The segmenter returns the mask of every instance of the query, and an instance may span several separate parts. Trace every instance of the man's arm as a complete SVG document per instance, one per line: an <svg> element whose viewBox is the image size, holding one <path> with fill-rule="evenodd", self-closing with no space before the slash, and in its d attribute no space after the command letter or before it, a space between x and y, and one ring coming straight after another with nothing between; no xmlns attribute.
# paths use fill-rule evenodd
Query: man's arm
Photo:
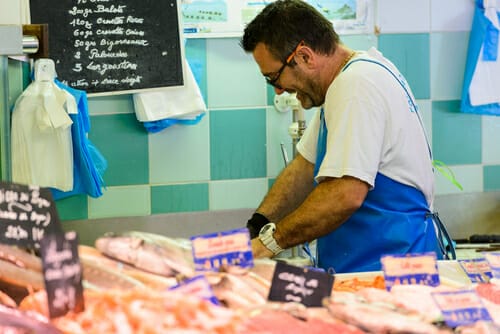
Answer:
<svg viewBox="0 0 500 334"><path fill-rule="evenodd" d="M314 165L308 161L299 154L297 155L290 164L282 171L256 211L267 217L271 221L276 222L282 219L297 208L305 199L314 188L313 180L314 174Z"/></svg>
<svg viewBox="0 0 500 334"><path fill-rule="evenodd" d="M327 234L337 228L349 218L362 204L369 190L369 185L362 181L353 177L345 176L340 178L326 178L301 202L297 208L285 216L278 220L270 219L276 223L277 228L274 237L282 248L289 248L317 238ZM252 247L255 257L269 257L273 255L268 249L263 246L259 239L254 239L252 242ZM264 200L259 209L262 214L271 214L270 210L274 208ZM292 196L292 199L298 197Z"/></svg>

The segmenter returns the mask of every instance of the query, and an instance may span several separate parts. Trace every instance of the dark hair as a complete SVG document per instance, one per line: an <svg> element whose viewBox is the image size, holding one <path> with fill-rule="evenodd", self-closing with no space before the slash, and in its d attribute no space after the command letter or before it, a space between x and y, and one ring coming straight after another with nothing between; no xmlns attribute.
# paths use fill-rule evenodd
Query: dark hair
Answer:
<svg viewBox="0 0 500 334"><path fill-rule="evenodd" d="M240 44L246 52L253 52L258 43L264 43L275 57L284 61L289 54L298 44L302 40L317 53L324 54L330 54L334 52L339 41L339 36L335 31L332 23L313 7L304 1L300 0L278 0L266 6L246 27L242 38Z"/></svg>

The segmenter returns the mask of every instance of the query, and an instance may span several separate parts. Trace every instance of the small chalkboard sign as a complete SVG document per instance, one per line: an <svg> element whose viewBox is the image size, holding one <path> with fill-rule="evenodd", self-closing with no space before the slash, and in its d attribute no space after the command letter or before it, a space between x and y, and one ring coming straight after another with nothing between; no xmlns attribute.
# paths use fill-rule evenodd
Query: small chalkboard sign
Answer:
<svg viewBox="0 0 500 334"><path fill-rule="evenodd" d="M40 242L45 236L62 231L56 208L49 189L36 186L24 185L13 183L0 182L0 243L7 244L12 244L28 248L38 248Z"/></svg>
<svg viewBox="0 0 500 334"><path fill-rule="evenodd" d="M90 94L130 93L137 90L183 85L182 49L179 20L179 10L177 0L30 0L31 23L48 24L49 29L49 57L55 62L58 79L71 87L85 91Z"/></svg>
<svg viewBox="0 0 500 334"><path fill-rule="evenodd" d="M323 299L330 296L333 287L334 277L326 272L305 268L298 267L281 262L277 262L272 280L271 287L268 298L269 301L292 302L297 302L309 307L322 306Z"/></svg>
<svg viewBox="0 0 500 334"><path fill-rule="evenodd" d="M41 246L40 250L42 261L45 286L47 294L49 314L51 318L62 316L70 311L79 312L83 311L84 307L82 280L82 270L78 254L78 241L76 233L72 231L65 234L55 234L45 237L41 242Z"/></svg>

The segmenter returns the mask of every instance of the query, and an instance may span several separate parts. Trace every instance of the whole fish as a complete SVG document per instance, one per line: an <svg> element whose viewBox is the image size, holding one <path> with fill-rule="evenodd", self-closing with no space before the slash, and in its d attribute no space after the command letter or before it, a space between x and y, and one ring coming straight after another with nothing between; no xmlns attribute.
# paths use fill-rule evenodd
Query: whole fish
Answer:
<svg viewBox="0 0 500 334"><path fill-rule="evenodd" d="M142 270L161 275L170 277L180 275L191 277L194 273L194 266L190 248L184 244L174 239L150 233L131 231L120 234L107 234L97 239L94 246L105 255L131 265Z"/></svg>
<svg viewBox="0 0 500 334"><path fill-rule="evenodd" d="M34 254L27 251L18 247L10 245L0 244L0 259L14 264L19 267L29 269L40 272L42 271L42 263L40 258Z"/></svg>

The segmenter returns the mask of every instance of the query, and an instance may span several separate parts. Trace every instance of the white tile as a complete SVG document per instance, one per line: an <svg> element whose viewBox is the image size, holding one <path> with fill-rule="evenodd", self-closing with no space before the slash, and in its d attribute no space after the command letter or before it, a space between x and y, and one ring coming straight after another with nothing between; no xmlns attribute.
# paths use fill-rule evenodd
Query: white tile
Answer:
<svg viewBox="0 0 500 334"><path fill-rule="evenodd" d="M239 44L239 39L235 38L223 38L219 39L207 39L207 83L208 107L212 109L215 108L261 106L266 105L266 86L264 78L261 74L258 66L253 59L252 55L245 53Z"/></svg>
<svg viewBox="0 0 500 334"><path fill-rule="evenodd" d="M376 24L380 29L380 33L407 33L428 32L430 28L430 0L378 0L377 14L376 19Z"/></svg>
<svg viewBox="0 0 500 334"><path fill-rule="evenodd" d="M475 7L473 0L431 0L431 31L470 31Z"/></svg>
<svg viewBox="0 0 500 334"><path fill-rule="evenodd" d="M483 192L483 169L482 165L454 165L449 167L453 173L455 178L463 188L463 190L461 190L457 187L447 178L443 174L436 170L435 173L435 195L453 194L475 192Z"/></svg>
<svg viewBox="0 0 500 334"><path fill-rule="evenodd" d="M265 195L268 189L268 182L267 178L260 178L256 179L245 179L235 180L215 181L209 182L209 210L224 210L231 209L254 208L258 207Z"/></svg>
<svg viewBox="0 0 500 334"><path fill-rule="evenodd" d="M207 181L210 179L210 160L209 113L207 113L197 125L175 125L154 134L150 134L149 139L150 179L152 184L161 184L182 182Z"/></svg>
<svg viewBox="0 0 500 334"><path fill-rule="evenodd" d="M496 116L482 116L482 158L483 164L500 164L500 151L499 147L500 139L500 117Z"/></svg>
<svg viewBox="0 0 500 334"><path fill-rule="evenodd" d="M150 206L151 208L150 187L146 185L139 185L135 186L125 186L107 187L102 197L96 198L88 197L88 208L89 218L123 217L132 216L146 216L151 214Z"/></svg>

